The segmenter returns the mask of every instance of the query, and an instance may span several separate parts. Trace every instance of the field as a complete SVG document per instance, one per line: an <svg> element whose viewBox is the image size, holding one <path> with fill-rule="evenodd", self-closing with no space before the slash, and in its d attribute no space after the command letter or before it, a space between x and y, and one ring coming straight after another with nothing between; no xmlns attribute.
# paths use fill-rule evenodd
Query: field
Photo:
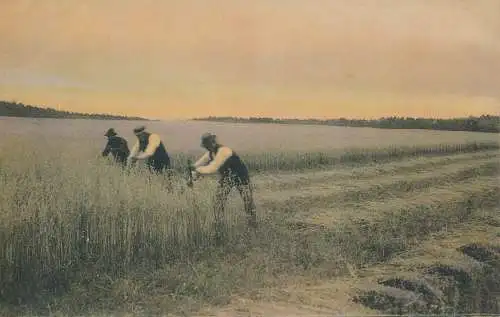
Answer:
<svg viewBox="0 0 500 317"><path fill-rule="evenodd" d="M152 122L147 124L150 130L159 133L174 158L175 168L180 172L187 158L200 155L199 136L206 131L216 132L222 141L240 153L251 169L260 227L254 231L246 228L242 204L236 192L231 196L226 213L226 237L222 244L214 243L212 226L213 176L195 182L194 189L186 188L182 175L178 172L173 192L168 191L165 179L148 175L141 169L125 173L99 156L105 141L103 134L111 126L133 143L131 130L138 122L1 118L0 130L5 137L0 140L0 315L109 316L165 315L188 316L326 316L334 314L467 313L500 313L500 240L499 143L498 134L442 131L390 130L312 126L204 123L200 122Z"/></svg>

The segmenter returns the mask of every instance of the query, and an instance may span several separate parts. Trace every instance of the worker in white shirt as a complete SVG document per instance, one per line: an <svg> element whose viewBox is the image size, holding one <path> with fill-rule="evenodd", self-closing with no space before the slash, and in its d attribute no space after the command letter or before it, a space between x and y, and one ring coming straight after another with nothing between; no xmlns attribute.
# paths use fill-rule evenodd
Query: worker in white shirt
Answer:
<svg viewBox="0 0 500 317"><path fill-rule="evenodd" d="M170 158L158 134L147 132L145 127L141 126L133 130L138 140L131 150L128 159L129 164L134 163L138 160L146 160L146 164L151 171L157 173L162 173L170 169Z"/></svg>
<svg viewBox="0 0 500 317"><path fill-rule="evenodd" d="M205 175L217 173L220 175L216 194L215 211L216 222L220 222L220 218L223 213L225 202L232 188L236 187L240 194L243 200L248 219L248 224L254 228L257 224L255 207L248 169L236 152L228 147L218 143L215 134L206 133L201 136L201 146L208 151L191 167L193 179L197 179L201 175Z"/></svg>

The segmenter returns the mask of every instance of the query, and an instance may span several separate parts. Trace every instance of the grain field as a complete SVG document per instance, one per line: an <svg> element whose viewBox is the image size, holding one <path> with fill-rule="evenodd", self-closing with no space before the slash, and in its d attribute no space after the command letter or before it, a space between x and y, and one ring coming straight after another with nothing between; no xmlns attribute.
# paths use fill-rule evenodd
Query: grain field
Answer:
<svg viewBox="0 0 500 317"><path fill-rule="evenodd" d="M155 127L168 140L178 134L171 151L176 168L173 191L169 191L165 177L152 177L141 169L125 172L98 156L107 122L12 120L1 128L8 137L0 141L0 311L1 315L108 316L172 315L185 316L327 316L332 314L479 313L499 313L499 223L499 147L497 135L478 133L344 129L324 127L307 129L287 126L273 126L262 133L262 127L239 126L240 139L232 126L202 126L198 122L182 131L183 123ZM242 202L235 191L230 197L225 215L225 238L222 244L216 244L212 234L214 177L205 177L187 189L181 172L186 160L200 154L198 133L207 129L215 130L239 151L251 170L260 226L254 231L246 228ZM302 142L285 148L282 141L291 139ZM193 145L181 145L180 136L186 137ZM120 123L124 131L135 123ZM376 131L379 142L366 130ZM306 138L315 138L308 149Z"/></svg>

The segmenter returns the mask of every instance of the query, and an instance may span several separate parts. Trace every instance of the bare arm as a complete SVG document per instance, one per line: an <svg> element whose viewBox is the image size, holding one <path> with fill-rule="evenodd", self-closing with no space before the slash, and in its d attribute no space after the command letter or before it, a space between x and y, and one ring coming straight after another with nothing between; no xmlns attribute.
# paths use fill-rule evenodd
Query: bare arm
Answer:
<svg viewBox="0 0 500 317"><path fill-rule="evenodd" d="M138 154L139 146L139 142L136 142L132 148L128 157L129 159L136 158L134 157Z"/></svg>
<svg viewBox="0 0 500 317"><path fill-rule="evenodd" d="M108 156L111 150L110 141L108 140L106 145L103 151L102 152L102 156L104 157Z"/></svg>
<svg viewBox="0 0 500 317"><path fill-rule="evenodd" d="M161 141L159 135L155 134L151 134L149 137L149 141L148 146L142 154L137 155L137 159L145 159L153 155L156 150L160 144Z"/></svg>
<svg viewBox="0 0 500 317"><path fill-rule="evenodd" d="M209 164L205 166L201 166L196 168L196 171L201 174L212 174L218 171L218 170L226 161L232 154L233 153L231 149L227 147L221 147L218 152L213 161Z"/></svg>
<svg viewBox="0 0 500 317"><path fill-rule="evenodd" d="M206 165L209 162L210 156L208 151L198 159L194 164L194 166L195 168Z"/></svg>

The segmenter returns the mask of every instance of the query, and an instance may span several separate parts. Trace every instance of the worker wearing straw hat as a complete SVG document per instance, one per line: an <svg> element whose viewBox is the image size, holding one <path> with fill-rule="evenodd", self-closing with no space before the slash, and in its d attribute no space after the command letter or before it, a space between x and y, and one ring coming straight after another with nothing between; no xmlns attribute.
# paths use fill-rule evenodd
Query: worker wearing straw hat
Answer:
<svg viewBox="0 0 500 317"><path fill-rule="evenodd" d="M201 175L205 175L217 173L220 175L216 194L215 211L216 223L220 222L220 217L224 210L224 205L232 188L236 187L240 194L243 200L248 219L248 224L253 227L257 226L256 217L256 213L248 169L236 152L230 148L219 143L215 134L209 133L204 133L201 138L201 146L208 151L192 166L193 179L197 179Z"/></svg>

